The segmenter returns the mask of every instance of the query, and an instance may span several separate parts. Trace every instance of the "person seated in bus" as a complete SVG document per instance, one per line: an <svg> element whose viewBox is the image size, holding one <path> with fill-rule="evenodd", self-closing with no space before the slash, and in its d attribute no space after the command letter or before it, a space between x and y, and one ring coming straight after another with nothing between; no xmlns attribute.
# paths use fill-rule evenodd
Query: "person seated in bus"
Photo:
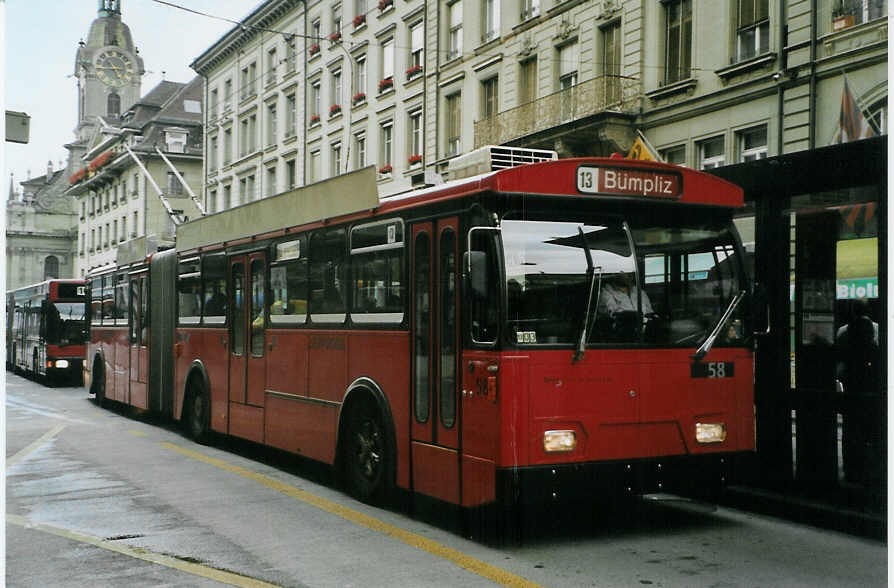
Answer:
<svg viewBox="0 0 894 588"><path fill-rule="evenodd" d="M636 284L635 275L631 272L623 272L603 281L599 295L597 314L610 318L611 328L615 335L620 335L625 339L638 333L649 316L655 314L652 305L647 293ZM639 315L638 297L640 297L642 314Z"/></svg>
<svg viewBox="0 0 894 588"><path fill-rule="evenodd" d="M226 313L226 297L222 292L219 284L212 284L211 286L212 290L205 303L205 316L224 316Z"/></svg>

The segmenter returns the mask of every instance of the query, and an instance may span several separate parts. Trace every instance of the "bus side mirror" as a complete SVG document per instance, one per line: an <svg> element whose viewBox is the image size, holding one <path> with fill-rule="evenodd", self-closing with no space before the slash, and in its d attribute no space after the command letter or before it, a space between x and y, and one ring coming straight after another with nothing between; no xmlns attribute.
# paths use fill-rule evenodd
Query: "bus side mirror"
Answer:
<svg viewBox="0 0 894 588"><path fill-rule="evenodd" d="M769 297L767 293L766 287L762 284L755 283L752 292L750 309L751 308L752 329L755 335L768 335L771 330Z"/></svg>
<svg viewBox="0 0 894 588"><path fill-rule="evenodd" d="M467 269L469 287L473 296L479 299L485 299L488 295L487 272L487 256L485 252L481 251L469 251L464 254L464 264Z"/></svg>

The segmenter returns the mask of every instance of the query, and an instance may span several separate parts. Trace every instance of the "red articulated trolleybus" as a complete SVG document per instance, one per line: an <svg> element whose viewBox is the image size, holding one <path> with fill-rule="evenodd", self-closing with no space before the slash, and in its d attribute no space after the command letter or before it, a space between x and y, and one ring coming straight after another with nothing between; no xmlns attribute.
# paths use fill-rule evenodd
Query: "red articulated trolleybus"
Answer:
<svg viewBox="0 0 894 588"><path fill-rule="evenodd" d="M97 396L156 410L183 422L191 436L200 439L212 431L275 447L336 466L352 495L373 502L395 487L467 507L597 495L608 481L630 492L719 482L731 455L754 450L753 370L744 251L731 219L744 202L740 188L705 173L666 164L610 158L556 159L552 152L492 147L455 159L445 183L380 200L372 167L192 221L177 227L176 247L92 278L93 324L86 383Z"/></svg>
<svg viewBox="0 0 894 588"><path fill-rule="evenodd" d="M54 380L80 381L87 337L85 280L53 279L7 292L7 328L6 333L7 367L33 378L47 377Z"/></svg>

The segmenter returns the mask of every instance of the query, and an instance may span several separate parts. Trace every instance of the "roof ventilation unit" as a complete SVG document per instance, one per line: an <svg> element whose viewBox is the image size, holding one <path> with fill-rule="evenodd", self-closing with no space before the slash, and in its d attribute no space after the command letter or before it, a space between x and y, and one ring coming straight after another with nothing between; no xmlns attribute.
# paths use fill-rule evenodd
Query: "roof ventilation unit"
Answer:
<svg viewBox="0 0 894 588"><path fill-rule="evenodd" d="M556 151L500 146L486 146L449 160L445 179L450 180L461 179L493 171L528 164L554 160L558 159Z"/></svg>

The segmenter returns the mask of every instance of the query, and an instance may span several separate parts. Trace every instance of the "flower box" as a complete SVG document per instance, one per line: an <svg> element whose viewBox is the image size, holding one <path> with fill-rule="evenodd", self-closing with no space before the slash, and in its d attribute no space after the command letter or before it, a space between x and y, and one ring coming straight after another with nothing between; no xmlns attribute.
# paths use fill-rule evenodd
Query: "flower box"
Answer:
<svg viewBox="0 0 894 588"><path fill-rule="evenodd" d="M329 113L330 117L340 113L342 109L340 105L338 104L334 104L330 106Z"/></svg>
<svg viewBox="0 0 894 588"><path fill-rule="evenodd" d="M366 22L366 15L364 14L359 14L355 16L353 20L353 24L354 28L358 28Z"/></svg>
<svg viewBox="0 0 894 588"><path fill-rule="evenodd" d="M832 21L832 31L835 32L851 27L855 25L855 16L852 14L841 14L843 15L833 16Z"/></svg>
<svg viewBox="0 0 894 588"><path fill-rule="evenodd" d="M394 83L392 76L387 78L383 79L379 82L378 87L380 93L384 92L392 88Z"/></svg>
<svg viewBox="0 0 894 588"><path fill-rule="evenodd" d="M311 56L313 56L319 53L320 51L320 45L318 44L313 44L315 45L311 45L308 51Z"/></svg>
<svg viewBox="0 0 894 588"><path fill-rule="evenodd" d="M413 78L418 75L423 71L423 66L420 64L416 64L406 70L406 76L408 80Z"/></svg>
<svg viewBox="0 0 894 588"><path fill-rule="evenodd" d="M315 114L310 117L310 125L314 125L320 122L320 115Z"/></svg>
<svg viewBox="0 0 894 588"><path fill-rule="evenodd" d="M378 5L379 10L383 12L389 8L393 6L393 0L379 0Z"/></svg>
<svg viewBox="0 0 894 588"><path fill-rule="evenodd" d="M352 98L352 104L356 105L366 100L366 94L362 92L357 92Z"/></svg>
<svg viewBox="0 0 894 588"><path fill-rule="evenodd" d="M392 173L393 169L391 165L387 164L377 169L380 175L388 175Z"/></svg>
<svg viewBox="0 0 894 588"><path fill-rule="evenodd" d="M75 184L79 182L84 179L87 175L87 168L82 168L70 176L70 184Z"/></svg>
<svg viewBox="0 0 894 588"><path fill-rule="evenodd" d="M338 42L341 38L341 32L333 32L333 33L329 35L329 41L333 43Z"/></svg>
<svg viewBox="0 0 894 588"><path fill-rule="evenodd" d="M420 154L413 154L408 157L408 164L411 166L419 164L422 162L422 155Z"/></svg>

